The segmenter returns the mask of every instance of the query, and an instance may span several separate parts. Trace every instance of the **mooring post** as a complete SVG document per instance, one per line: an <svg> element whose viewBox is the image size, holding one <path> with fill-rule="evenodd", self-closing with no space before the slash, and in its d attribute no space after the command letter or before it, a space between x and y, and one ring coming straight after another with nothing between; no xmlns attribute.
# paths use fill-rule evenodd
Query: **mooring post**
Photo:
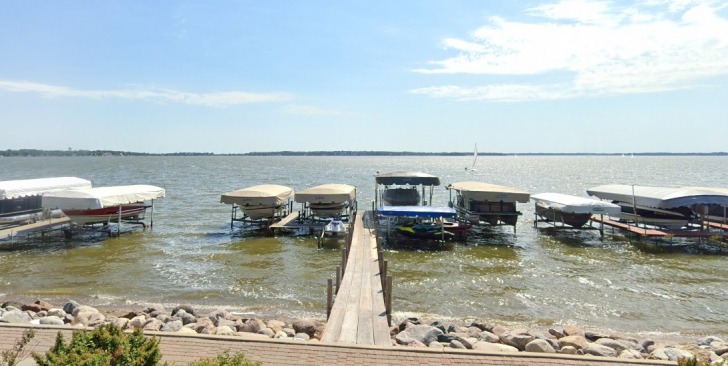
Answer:
<svg viewBox="0 0 728 366"><path fill-rule="evenodd" d="M377 253L378 257L377 260L380 273L382 272L383 268L383 262L384 264L383 256L383 252L380 248Z"/></svg>
<svg viewBox="0 0 728 366"><path fill-rule="evenodd" d="M331 313L332 307L333 298L332 291L332 280L330 277L327 281L327 319L329 318Z"/></svg>
<svg viewBox="0 0 728 366"><path fill-rule="evenodd" d="M337 295L341 285L341 268L342 267L338 266L336 268L336 293Z"/></svg>
<svg viewBox="0 0 728 366"><path fill-rule="evenodd" d="M347 251L347 250L345 247L342 251L342 263L341 267L342 279L346 269Z"/></svg>
<svg viewBox="0 0 728 366"><path fill-rule="evenodd" d="M386 282L385 301L385 305L387 316L387 321L389 326L391 326L391 319L392 305L391 307L392 299L392 293L391 295L392 287L392 276L386 276Z"/></svg>
<svg viewBox="0 0 728 366"><path fill-rule="evenodd" d="M382 269L380 272L380 278L382 281L382 283L383 289L386 285L386 281L385 280L387 276L388 268L388 263L389 262L385 261L383 263Z"/></svg>

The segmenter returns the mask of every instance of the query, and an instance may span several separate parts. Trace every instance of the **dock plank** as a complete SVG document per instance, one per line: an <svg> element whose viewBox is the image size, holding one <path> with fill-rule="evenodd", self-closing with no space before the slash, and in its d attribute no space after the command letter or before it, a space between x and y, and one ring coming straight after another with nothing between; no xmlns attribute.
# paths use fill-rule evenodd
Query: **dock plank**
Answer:
<svg viewBox="0 0 728 366"><path fill-rule="evenodd" d="M299 213L298 211L294 211L281 220L271 225L270 226L271 229L280 229L284 228L292 221L298 218L299 217Z"/></svg>
<svg viewBox="0 0 728 366"><path fill-rule="evenodd" d="M377 258L376 242L372 229L365 229L363 223L364 213L359 212L353 228L353 238L345 272L328 321L323 332L322 340L334 342L392 346L389 336L389 327L387 323Z"/></svg>
<svg viewBox="0 0 728 366"><path fill-rule="evenodd" d="M12 238L16 236L23 235L36 231L40 231L49 230L56 227L65 226L70 224L70 218L63 216L65 217L58 218L39 220L33 223L16 226L0 230L0 240L4 240Z"/></svg>

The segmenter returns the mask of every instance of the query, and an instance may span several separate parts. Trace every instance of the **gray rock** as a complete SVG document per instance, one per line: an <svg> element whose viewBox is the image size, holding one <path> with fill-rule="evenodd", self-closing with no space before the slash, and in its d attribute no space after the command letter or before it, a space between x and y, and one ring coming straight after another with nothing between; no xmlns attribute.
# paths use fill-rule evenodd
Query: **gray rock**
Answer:
<svg viewBox="0 0 728 366"><path fill-rule="evenodd" d="M577 349L577 350L583 348L588 342L585 337L579 336L566 336L558 340L559 347L563 349L566 346L571 346Z"/></svg>
<svg viewBox="0 0 728 366"><path fill-rule="evenodd" d="M429 346L417 340L413 339L411 341L403 345L408 347L417 348L426 348Z"/></svg>
<svg viewBox="0 0 728 366"><path fill-rule="evenodd" d="M503 334L509 331L509 330L507 327L501 325L495 326L494 326L490 332L500 337Z"/></svg>
<svg viewBox="0 0 728 366"><path fill-rule="evenodd" d="M225 336L233 336L237 334L238 333L231 328L232 327L226 326L221 326L216 329L216 335Z"/></svg>
<svg viewBox="0 0 728 366"><path fill-rule="evenodd" d="M117 327L122 328L128 327L130 320L126 318L115 318L111 320L111 324L112 324Z"/></svg>
<svg viewBox="0 0 728 366"><path fill-rule="evenodd" d="M648 350L648 348L655 345L655 343L653 340L649 339L645 339L640 345L644 350Z"/></svg>
<svg viewBox="0 0 728 366"><path fill-rule="evenodd" d="M482 331L486 331L492 333L493 327L495 327L491 324L482 322L472 322L471 325L471 327L476 327L480 329Z"/></svg>
<svg viewBox="0 0 728 366"><path fill-rule="evenodd" d="M183 327L176 333L185 334L197 334L197 332L193 329L187 327Z"/></svg>
<svg viewBox="0 0 728 366"><path fill-rule="evenodd" d="M306 333L298 333L293 336L293 337L296 341L297 340L307 341L311 339L309 335Z"/></svg>
<svg viewBox="0 0 728 366"><path fill-rule="evenodd" d="M214 324L218 327L226 326L231 328L232 329L237 329L237 325L234 321L222 318L218 318L216 323Z"/></svg>
<svg viewBox="0 0 728 366"><path fill-rule="evenodd" d="M724 355L722 354L728 353L728 344L722 341L718 340L715 341L710 343L710 344L709 348L714 351L717 355Z"/></svg>
<svg viewBox="0 0 728 366"><path fill-rule="evenodd" d="M606 338L612 338L612 336L608 334L588 331L584 333L584 337L588 340L592 342L594 342L599 339Z"/></svg>
<svg viewBox="0 0 728 366"><path fill-rule="evenodd" d="M56 316L50 316L39 319L39 323L43 325L64 325L64 321L60 318Z"/></svg>
<svg viewBox="0 0 728 366"><path fill-rule="evenodd" d="M93 314L99 314L99 311L95 308L88 306L79 306L74 309L72 313L73 316L76 317L82 316L88 318Z"/></svg>
<svg viewBox="0 0 728 366"><path fill-rule="evenodd" d="M176 307L172 310L171 315L174 316L181 310L183 310L187 313L193 316L197 315L196 314L195 310L190 306L188 305L181 305Z"/></svg>
<svg viewBox="0 0 728 366"><path fill-rule="evenodd" d="M473 345L477 342L479 340L473 337L465 337L467 338L461 337L456 337L456 341L458 341L467 349L472 349Z"/></svg>
<svg viewBox="0 0 728 366"><path fill-rule="evenodd" d="M395 336L395 339L399 345L400 344L405 345L409 343L413 340L423 343L424 345L428 345L433 341L437 341L439 335L444 334L441 330L437 328L425 325L415 325L406 329Z"/></svg>
<svg viewBox="0 0 728 366"><path fill-rule="evenodd" d="M71 300L65 304L62 309L64 311L68 314L74 315L73 314L74 310L80 306L76 301L72 300Z"/></svg>
<svg viewBox="0 0 728 366"><path fill-rule="evenodd" d="M288 334L285 332L281 330L279 331L277 331L274 337L276 339L284 339L289 338Z"/></svg>
<svg viewBox="0 0 728 366"><path fill-rule="evenodd" d="M244 323L236 325L238 332L258 333L256 332L267 327L265 323L261 320L253 318L255 319L247 319Z"/></svg>
<svg viewBox="0 0 728 366"><path fill-rule="evenodd" d="M581 350L586 354L590 354L595 356L608 357L617 357L617 352L613 349L609 347L602 345L594 343L586 343Z"/></svg>
<svg viewBox="0 0 728 366"><path fill-rule="evenodd" d="M294 337L296 333L296 331L294 329L290 328L283 328L282 331L289 337Z"/></svg>
<svg viewBox="0 0 728 366"><path fill-rule="evenodd" d="M481 342L476 342L473 346L473 350L485 352L497 352L514 353L518 353L519 351L517 348L503 344L495 343L484 342L480 341Z"/></svg>
<svg viewBox="0 0 728 366"><path fill-rule="evenodd" d="M94 313L89 315L88 320L88 326L93 327L99 326L99 325L103 324L105 320L106 320L104 315L100 313Z"/></svg>
<svg viewBox="0 0 728 366"><path fill-rule="evenodd" d="M565 337L566 335L562 332L553 328L550 328L548 331L549 333L558 339Z"/></svg>
<svg viewBox="0 0 728 366"><path fill-rule="evenodd" d="M710 346L712 342L718 341L724 343L725 343L721 338L714 336L708 336L698 340L698 345L701 346Z"/></svg>
<svg viewBox="0 0 728 366"><path fill-rule="evenodd" d="M578 351L577 348L576 348L572 346L565 346L560 348L560 353L565 354L576 355Z"/></svg>
<svg viewBox="0 0 728 366"><path fill-rule="evenodd" d="M48 310L47 316L55 316L62 319L66 316L67 313L62 309L58 308L53 308Z"/></svg>
<svg viewBox="0 0 728 366"><path fill-rule="evenodd" d="M143 326L143 330L148 331L160 331L161 328L164 323L163 323L159 320L155 318L149 318Z"/></svg>
<svg viewBox="0 0 728 366"><path fill-rule="evenodd" d="M74 326L86 327L89 323L88 317L81 315L74 317L70 324Z"/></svg>
<svg viewBox="0 0 728 366"><path fill-rule="evenodd" d="M440 321L436 321L430 324L430 326L440 329L444 334L446 331L446 327Z"/></svg>
<svg viewBox="0 0 728 366"><path fill-rule="evenodd" d="M217 309L219 310L212 311L208 316L209 319L212 320L215 325L218 326L219 320L222 319L231 320L231 314L225 310L223 309Z"/></svg>
<svg viewBox="0 0 728 366"><path fill-rule="evenodd" d="M445 346L441 343L437 341L433 341L435 342L431 342L428 346L428 348L443 349L444 347Z"/></svg>
<svg viewBox="0 0 728 366"><path fill-rule="evenodd" d="M10 323L25 324L29 323L32 319L28 314L19 310L15 311L7 311L0 320L0 323Z"/></svg>
<svg viewBox="0 0 728 366"><path fill-rule="evenodd" d="M130 319L129 323L128 323L130 327L135 328L143 328L145 323L146 323L146 316L142 315L140 315Z"/></svg>
<svg viewBox="0 0 728 366"><path fill-rule="evenodd" d="M549 342L543 339L535 339L527 344L525 347L525 352L546 353L555 353L555 350Z"/></svg>
<svg viewBox="0 0 728 366"><path fill-rule="evenodd" d="M421 322L416 318L411 317L406 319L402 322L401 322L399 326L399 330L400 332L404 330L410 326L419 325L421 325Z"/></svg>
<svg viewBox="0 0 728 366"><path fill-rule="evenodd" d="M184 324L181 320L175 320L162 324L160 330L164 332L177 332L181 330Z"/></svg>
<svg viewBox="0 0 728 366"><path fill-rule="evenodd" d="M451 348L458 349L466 349L466 348L461 342L457 340L454 340L449 343L449 347Z"/></svg>
<svg viewBox="0 0 728 366"><path fill-rule="evenodd" d="M180 309L175 316L181 319L184 325L189 324L196 323L197 320L195 316Z"/></svg>
<svg viewBox="0 0 728 366"><path fill-rule="evenodd" d="M298 333L307 333L310 337L314 338L317 333L321 333L323 326L318 322L313 320L307 319L299 319L294 321L292 325L294 330Z"/></svg>
<svg viewBox="0 0 728 366"><path fill-rule="evenodd" d="M637 345L633 345L623 341L607 338L599 338L594 343L611 348L616 351L617 354L627 349L634 349L640 351L636 349Z"/></svg>
<svg viewBox="0 0 728 366"><path fill-rule="evenodd" d="M482 341L492 343L496 343L500 342L500 337L488 331L483 331L477 335L476 338L480 341Z"/></svg>
<svg viewBox="0 0 728 366"><path fill-rule="evenodd" d="M154 318L160 315L165 313L165 309L163 305L158 303L154 303L152 304L148 304L145 309L144 312L148 314L149 316Z"/></svg>
<svg viewBox="0 0 728 366"><path fill-rule="evenodd" d="M657 348L652 353L651 351L650 357L655 359L669 361L676 361L681 358L693 358L693 354L689 352L673 347Z"/></svg>
<svg viewBox="0 0 728 366"><path fill-rule="evenodd" d="M525 350L527 344L534 340L533 336L525 334L519 334L520 332L515 334L511 332L507 332L500 336L501 343L512 346L520 350L521 351Z"/></svg>
<svg viewBox="0 0 728 366"><path fill-rule="evenodd" d="M193 326L193 328L197 333L202 334L215 334L215 328L214 324L211 319L207 318L200 318Z"/></svg>
<svg viewBox="0 0 728 366"><path fill-rule="evenodd" d="M266 327L258 331L257 334L262 334L268 336L269 338L273 338L275 336L275 332L271 329Z"/></svg>
<svg viewBox="0 0 728 366"><path fill-rule="evenodd" d="M709 358L711 365L714 364L722 365L723 364L725 360L717 354L715 352L711 352L709 356Z"/></svg>

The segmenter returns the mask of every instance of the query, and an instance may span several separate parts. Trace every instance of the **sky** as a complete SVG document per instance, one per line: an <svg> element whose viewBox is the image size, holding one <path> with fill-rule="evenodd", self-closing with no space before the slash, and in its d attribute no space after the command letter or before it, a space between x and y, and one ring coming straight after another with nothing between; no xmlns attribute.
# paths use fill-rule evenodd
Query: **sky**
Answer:
<svg viewBox="0 0 728 366"><path fill-rule="evenodd" d="M577 153L702 152L728 151L728 1L694 0L595 1L589 0L537 1L426 0L418 1L276 1L137 1L7 0L0 15L0 149L114 150L159 153L186 152L241 153L257 151L366 150L440 152L471 151L476 143L480 152L513 153Z"/></svg>

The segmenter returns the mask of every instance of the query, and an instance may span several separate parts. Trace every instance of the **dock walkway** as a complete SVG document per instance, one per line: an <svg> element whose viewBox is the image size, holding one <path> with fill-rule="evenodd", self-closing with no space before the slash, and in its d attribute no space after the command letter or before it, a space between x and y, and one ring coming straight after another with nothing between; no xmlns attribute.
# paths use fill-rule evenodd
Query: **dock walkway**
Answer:
<svg viewBox="0 0 728 366"><path fill-rule="evenodd" d="M33 223L16 226L0 230L0 240L5 240L14 238L14 237L27 235L34 232L41 232L41 233L68 225L70 222L69 218L64 216L65 217L40 220Z"/></svg>
<svg viewBox="0 0 728 366"><path fill-rule="evenodd" d="M323 332L322 341L374 345L391 346L391 341L379 270L376 236L372 230L364 227L365 212L358 212L354 223L352 239L344 273L330 316Z"/></svg>

